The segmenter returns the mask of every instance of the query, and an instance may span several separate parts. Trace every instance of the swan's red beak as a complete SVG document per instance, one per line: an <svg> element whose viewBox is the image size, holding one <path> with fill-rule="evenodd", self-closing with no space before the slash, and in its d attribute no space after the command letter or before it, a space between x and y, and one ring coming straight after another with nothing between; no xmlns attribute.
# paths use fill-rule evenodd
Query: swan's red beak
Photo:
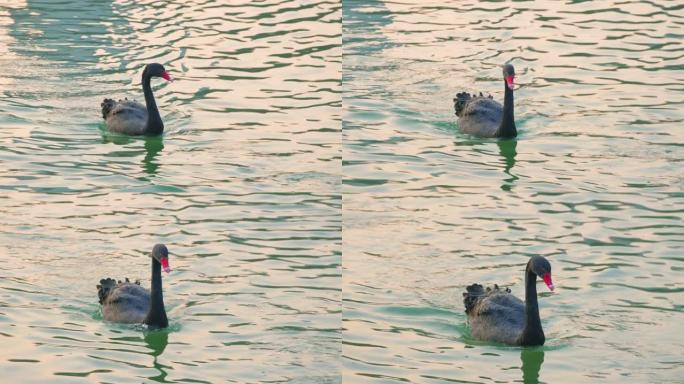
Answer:
<svg viewBox="0 0 684 384"><path fill-rule="evenodd" d="M172 79L170 75L167 71L164 71L162 74L162 78L163 78L168 81L172 81Z"/></svg>
<svg viewBox="0 0 684 384"><path fill-rule="evenodd" d="M166 257L162 257L164 258L161 258L160 262L163 270L168 273L171 271L169 264L168 258Z"/></svg>
<svg viewBox="0 0 684 384"><path fill-rule="evenodd" d="M545 275L544 273L543 279L548 288L552 291L554 290L554 286L552 280L551 275L550 273L546 273Z"/></svg>
<svg viewBox="0 0 684 384"><path fill-rule="evenodd" d="M513 90L514 88L514 80L515 76L505 76L505 80L507 85L509 89Z"/></svg>

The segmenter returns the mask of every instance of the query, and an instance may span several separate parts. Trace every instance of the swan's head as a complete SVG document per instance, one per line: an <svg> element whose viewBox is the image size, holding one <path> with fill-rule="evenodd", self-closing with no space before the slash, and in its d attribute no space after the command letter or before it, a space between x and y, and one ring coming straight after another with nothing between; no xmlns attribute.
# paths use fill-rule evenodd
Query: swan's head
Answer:
<svg viewBox="0 0 684 384"><path fill-rule="evenodd" d="M167 273L171 271L169 264L169 255L167 247L163 244L158 244L153 247L151 256L161 264L163 270Z"/></svg>
<svg viewBox="0 0 684 384"><path fill-rule="evenodd" d="M148 77L161 77L168 81L172 80L169 74L165 69L163 65L157 63L147 64L143 72L143 78Z"/></svg>
<svg viewBox="0 0 684 384"><path fill-rule="evenodd" d="M513 90L514 86L515 70L512 64L505 64L503 67L503 76L509 89Z"/></svg>
<svg viewBox="0 0 684 384"><path fill-rule="evenodd" d="M533 256L528 263L527 269L543 279L548 288L552 291L554 290L554 286L552 281L551 272L551 266L548 260L541 256Z"/></svg>

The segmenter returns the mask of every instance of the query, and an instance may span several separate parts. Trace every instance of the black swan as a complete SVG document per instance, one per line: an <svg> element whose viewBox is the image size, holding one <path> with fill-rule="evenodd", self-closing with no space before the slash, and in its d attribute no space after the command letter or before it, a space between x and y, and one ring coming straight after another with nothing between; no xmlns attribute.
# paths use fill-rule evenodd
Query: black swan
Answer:
<svg viewBox="0 0 684 384"><path fill-rule="evenodd" d="M491 138L495 137L502 138L511 138L516 137L517 133L514 118L514 102L513 93L515 73L513 65L506 63L503 67L503 74L505 86L505 91L503 107L490 96L476 95L471 95L465 92L457 94L454 100L455 113L459 117L458 121L461 131L465 133L481 137Z"/></svg>
<svg viewBox="0 0 684 384"><path fill-rule="evenodd" d="M164 126L159 113L151 87L150 82L152 77L161 77L167 81L171 81L171 77L162 65L157 63L147 64L142 75L142 84L146 107L135 101L130 101L127 99L116 101L112 99L106 99L101 103L102 111L102 115L109 131L132 135L158 135L163 132Z"/></svg>
<svg viewBox="0 0 684 384"><path fill-rule="evenodd" d="M150 291L140 286L139 282L132 283L127 279L123 282L117 282L110 278L100 280L100 285L97 284L99 301L102 306L103 318L108 321L124 323L143 323L152 328L164 328L168 326L168 322L163 301L161 269L163 268L166 273L170 272L168 250L164 244L158 244L153 247L151 256L152 260L151 287Z"/></svg>
<svg viewBox="0 0 684 384"><path fill-rule="evenodd" d="M472 336L481 340L498 342L512 345L529 346L544 345L545 338L540 319L537 298L536 282L537 276L541 277L550 290L554 289L551 276L551 266L546 258L539 256L533 256L527 264L525 279L525 302L512 295L509 289L502 290L496 285L492 288L483 289L482 285L474 284L467 287L467 292L463 293L465 306L471 328Z"/></svg>

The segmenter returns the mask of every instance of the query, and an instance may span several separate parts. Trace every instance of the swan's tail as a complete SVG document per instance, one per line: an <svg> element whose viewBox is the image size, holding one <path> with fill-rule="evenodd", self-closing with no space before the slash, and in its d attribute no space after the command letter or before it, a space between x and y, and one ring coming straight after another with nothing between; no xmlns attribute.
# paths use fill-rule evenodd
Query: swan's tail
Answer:
<svg viewBox="0 0 684 384"><path fill-rule="evenodd" d="M112 99L105 98L101 104L102 112L102 116L105 121L107 117L116 104L116 101Z"/></svg>
<svg viewBox="0 0 684 384"><path fill-rule="evenodd" d="M115 288L117 284L115 280L110 278L102 279L101 278L99 286L97 284L99 303L102 304L111 291Z"/></svg>
<svg viewBox="0 0 684 384"><path fill-rule="evenodd" d="M105 279L101 279L99 285L97 285L99 302L100 304L104 304L104 302L108 295L120 284L123 282L119 280L118 282L110 278ZM130 279L126 278L124 283L130 283ZM140 285L140 281L137 280L133 283Z"/></svg>
<svg viewBox="0 0 684 384"><path fill-rule="evenodd" d="M466 92L457 93L455 98L453 99L454 103L455 114L460 117L462 114L467 104L472 100L476 98L481 98L486 97L490 99L494 98L490 95L485 96L480 92L479 96L476 94L470 94Z"/></svg>
<svg viewBox="0 0 684 384"><path fill-rule="evenodd" d="M482 285L478 284L473 284L466 287L466 292L463 293L463 300L465 308L465 312L468 313L474 308L479 300L485 295L485 291Z"/></svg>
<svg viewBox="0 0 684 384"><path fill-rule="evenodd" d="M453 99L454 103L455 114L458 116L461 116L463 109L464 111L465 106L469 100L473 99L472 98L470 94L466 92L461 92L463 93L457 93L455 98Z"/></svg>
<svg viewBox="0 0 684 384"><path fill-rule="evenodd" d="M496 292L503 291L509 293L512 291L508 288L502 289L496 283L492 289L492 287L488 287L485 289L482 285L478 284L473 284L466 287L466 292L463 293L463 298L466 313L470 313L471 310L476 307L477 303L483 298L488 295L492 294Z"/></svg>

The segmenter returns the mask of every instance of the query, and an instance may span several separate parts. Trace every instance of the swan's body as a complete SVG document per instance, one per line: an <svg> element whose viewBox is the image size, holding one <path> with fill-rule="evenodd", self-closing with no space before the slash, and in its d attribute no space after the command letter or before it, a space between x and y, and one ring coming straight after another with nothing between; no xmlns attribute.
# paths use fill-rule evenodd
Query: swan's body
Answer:
<svg viewBox="0 0 684 384"><path fill-rule="evenodd" d="M481 340L497 342L512 345L543 345L545 341L545 336L542 329L537 300L536 281L536 276L542 276L549 289L553 290L550 265L545 258L537 256L530 259L526 269L526 283L525 302L512 295L509 289L503 290L496 285L492 288L484 289L482 285L474 284L467 287L464 295L464 302L473 337Z"/></svg>
<svg viewBox="0 0 684 384"><path fill-rule="evenodd" d="M111 99L105 99L102 104L102 111L108 130L112 132L134 135L142 135L146 133L148 118L148 113L145 106L135 101L123 100L115 101Z"/></svg>
<svg viewBox="0 0 684 384"><path fill-rule="evenodd" d="M140 286L140 282L131 283L127 278L125 282L117 282L112 279L108 278L100 281L98 288L98 294L102 308L103 319L110 321L125 323L143 323L149 310L150 304L150 291Z"/></svg>
<svg viewBox="0 0 684 384"><path fill-rule="evenodd" d="M490 138L497 137L508 138L515 137L517 134L514 117L513 85L515 74L513 66L507 63L503 68L504 81L505 87L504 104L502 105L489 96L470 94L465 92L457 94L454 100L455 113L459 117L458 122L462 132L476 136Z"/></svg>
<svg viewBox="0 0 684 384"><path fill-rule="evenodd" d="M151 87L151 77L161 77L167 80L171 80L170 76L161 64L154 63L146 66L142 76L142 85L146 106L135 101L106 99L101 104L103 118L109 131L119 133L134 135L157 135L162 133L164 129L164 125L161 119Z"/></svg>
<svg viewBox="0 0 684 384"><path fill-rule="evenodd" d="M168 263L168 250L164 245L158 244L152 250L152 274L150 291L142 287L139 282L132 283L127 279L123 282L117 282L110 278L100 280L100 285L97 286L99 301L102 306L102 315L105 320L122 323L143 323L156 328L163 328L169 326L164 306L162 288L161 271L163 267L166 272L170 271Z"/></svg>

